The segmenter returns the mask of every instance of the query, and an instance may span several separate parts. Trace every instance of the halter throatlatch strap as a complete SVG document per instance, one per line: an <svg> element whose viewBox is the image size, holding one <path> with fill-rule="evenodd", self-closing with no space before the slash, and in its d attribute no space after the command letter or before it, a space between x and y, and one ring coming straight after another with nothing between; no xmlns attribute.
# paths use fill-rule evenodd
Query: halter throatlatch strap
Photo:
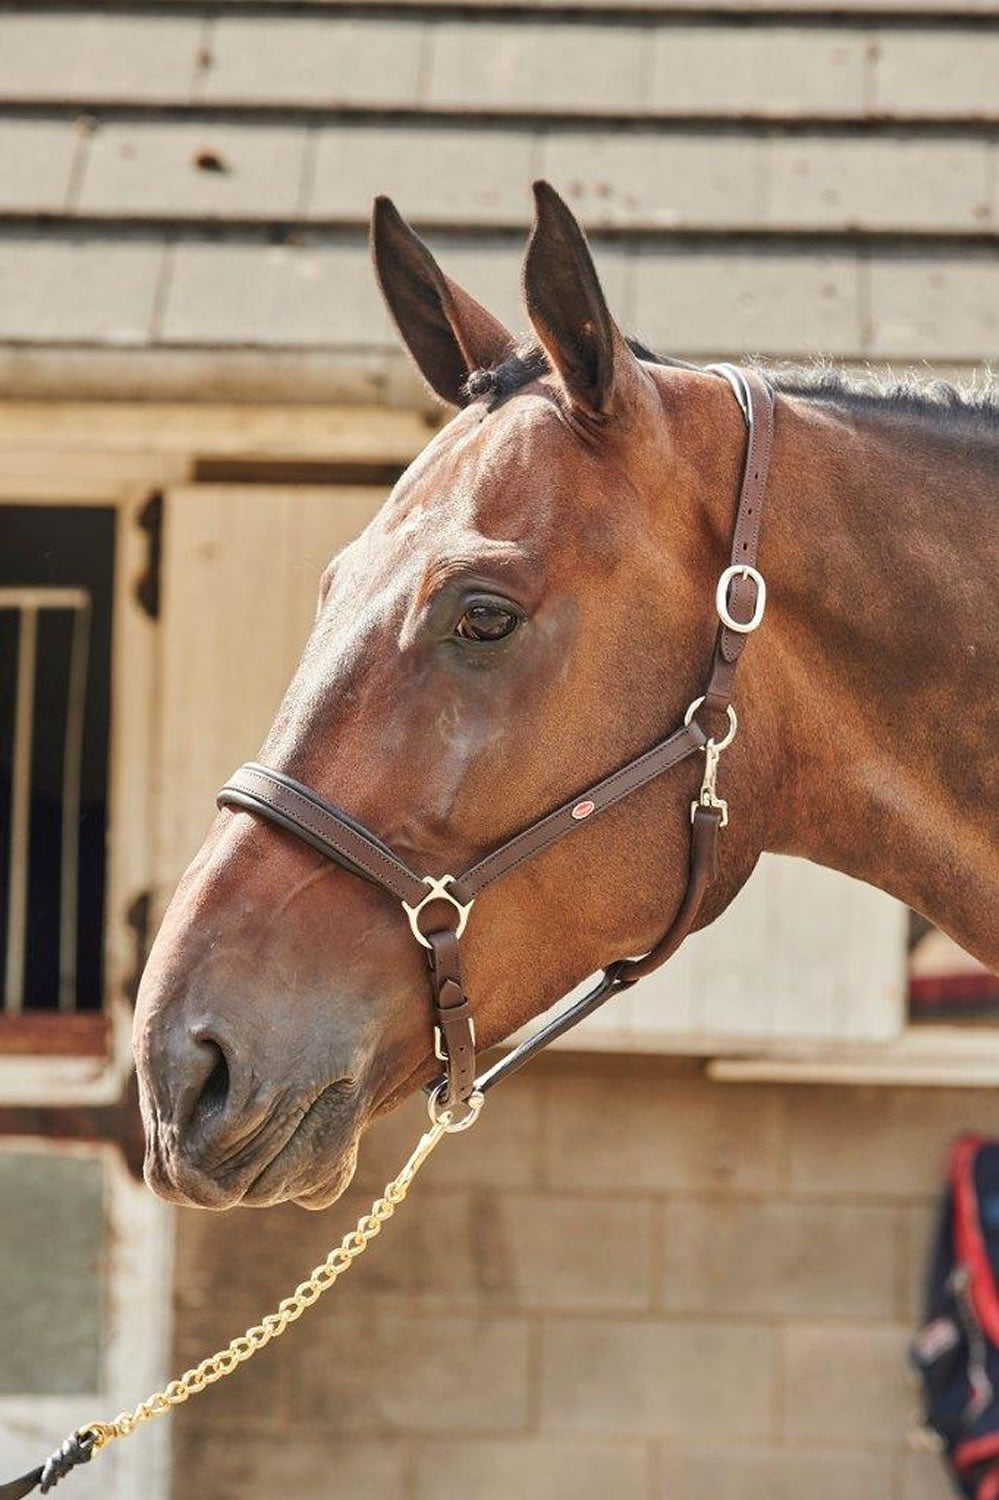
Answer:
<svg viewBox="0 0 999 1500"><path fill-rule="evenodd" d="M698 923L707 890L717 871L718 836L728 817L727 804L716 795L715 780L720 756L737 729L732 698L735 672L748 635L760 625L766 602L766 587L756 563L774 429L773 395L757 372L721 364L710 367L730 383L745 417L748 439L729 564L718 580L715 602L719 620L705 692L691 705L682 728L509 839L459 876L420 877L381 840L351 816L292 778L253 762L238 769L218 794L218 806L242 809L276 823L346 869L379 886L402 903L414 936L427 952L433 1002L435 1052L447 1069L430 1094L433 1119L449 1115L455 1129L474 1118L485 1091L616 993L636 982L668 959ZM473 903L483 890L608 808L700 750L705 754L704 782L691 810L690 860L686 890L669 929L645 956L613 962L593 989L476 1080L474 1023L462 976L459 941ZM725 717L729 728L723 739L710 738L695 716L700 712L708 722ZM464 1105L470 1110L461 1121L455 1113Z"/></svg>

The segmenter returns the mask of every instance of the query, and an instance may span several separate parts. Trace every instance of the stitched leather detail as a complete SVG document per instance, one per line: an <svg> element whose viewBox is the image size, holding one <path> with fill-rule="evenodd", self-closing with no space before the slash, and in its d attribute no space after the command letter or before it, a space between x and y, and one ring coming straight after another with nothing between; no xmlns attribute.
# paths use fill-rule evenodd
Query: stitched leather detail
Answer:
<svg viewBox="0 0 999 1500"><path fill-rule="evenodd" d="M285 813L292 824L307 830L331 850L354 865L401 900L416 901L427 893L422 881L398 859L383 852L372 838L345 825L336 809L317 798L305 788L301 790L253 763L248 763L234 773L220 792L217 801L221 807L237 801L230 793L247 793L261 803L261 811L272 810Z"/></svg>
<svg viewBox="0 0 999 1500"><path fill-rule="evenodd" d="M454 891L459 900L466 901L568 833L585 825L573 817L573 811L582 799L593 803L594 809L584 822L589 824L595 816L698 750L706 742L706 736L695 719L689 724L601 781L577 795L487 856L454 882Z"/></svg>

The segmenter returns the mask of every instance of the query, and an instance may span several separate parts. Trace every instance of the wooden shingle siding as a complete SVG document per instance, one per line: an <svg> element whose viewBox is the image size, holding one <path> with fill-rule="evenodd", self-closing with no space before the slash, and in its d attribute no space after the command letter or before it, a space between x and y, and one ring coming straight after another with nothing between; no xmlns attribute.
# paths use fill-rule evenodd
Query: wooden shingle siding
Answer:
<svg viewBox="0 0 999 1500"><path fill-rule="evenodd" d="M621 322L655 346L706 360L737 349L778 359L825 353L851 360L866 357L900 364L919 359L958 368L987 360L999 342L999 265L991 251L927 258L892 252L769 250L737 242L705 247L596 245L597 266ZM46 238L37 233L0 236L0 343L76 346L329 351L348 361L362 354L395 351L395 338L375 289L363 242L295 245L244 243ZM515 330L525 326L519 291L520 247L435 236L435 243L450 271Z"/></svg>
<svg viewBox="0 0 999 1500"><path fill-rule="evenodd" d="M72 206L70 198L73 167L80 147L80 134L71 121L5 120L0 127L3 160L0 166L0 213L64 212Z"/></svg>
<svg viewBox="0 0 999 1500"><path fill-rule="evenodd" d="M373 186L419 207L414 216L426 227L522 230L530 223L527 184L540 173L555 181L591 229L656 235L676 231L790 234L910 233L976 237L999 229L998 147L990 140L906 135L801 137L762 132L580 130L340 123L309 129L306 125L113 119L87 130L63 121L11 120L0 127L10 154L0 171L0 211L10 215L50 214L114 220L206 220L366 227Z"/></svg>
<svg viewBox="0 0 999 1500"><path fill-rule="evenodd" d="M653 15L709 14L727 19L768 20L785 15L795 18L829 14L898 20L974 20L999 14L999 0L779 0L778 5L765 0L517 0L513 7L509 0L351 0L351 10L372 12L417 9L480 11L516 9L525 13L570 12ZM344 9L344 0L255 0L255 9L320 14ZM170 0L176 10L204 10L204 0ZM221 11L245 9L247 0L216 0L214 9Z"/></svg>
<svg viewBox="0 0 999 1500"><path fill-rule="evenodd" d="M367 218L374 193L391 193L459 277L515 327L523 327L518 272L534 176L550 177L587 224L617 315L649 342L692 357L747 353L978 365L994 357L999 200L999 0L790 0L776 8L752 1L524 0L511 8L485 0L366 0L349 6L336 0L166 0L147 8L68 1L62 8L15 3L0 11L0 339L14 346L305 353L370 376L400 360L366 263Z"/></svg>
<svg viewBox="0 0 999 1500"><path fill-rule="evenodd" d="M101 14L95 6L91 13L39 13L27 5L0 16L0 97L4 102L33 101L100 103L128 97L148 105L191 99L204 23L196 11L181 15Z"/></svg>
<svg viewBox="0 0 999 1500"><path fill-rule="evenodd" d="M833 21L769 15L749 25L745 16L717 14L711 24L677 15L616 13L595 18L576 5L550 16L509 10L498 19L488 7L453 20L436 2L424 12L411 0L411 14L340 14L331 4L310 14L224 13L216 19L189 6L175 13L8 12L0 16L0 102L183 107L203 104L240 109L441 111L478 114L642 118L994 121L999 117L999 34L989 16L999 16L999 1L974 24L956 8L906 25L878 24L879 11L844 15Z"/></svg>

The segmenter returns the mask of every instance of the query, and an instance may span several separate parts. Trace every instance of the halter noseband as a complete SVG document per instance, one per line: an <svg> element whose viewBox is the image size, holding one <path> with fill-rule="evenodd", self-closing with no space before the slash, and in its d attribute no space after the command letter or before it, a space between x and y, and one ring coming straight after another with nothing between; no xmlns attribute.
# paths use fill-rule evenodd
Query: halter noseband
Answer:
<svg viewBox="0 0 999 1500"><path fill-rule="evenodd" d="M729 565L719 577L715 599L719 622L706 691L689 706L681 728L515 835L460 875L420 876L362 824L294 779L251 761L236 771L219 793L217 805L252 812L286 829L344 868L381 887L401 902L416 940L427 950L433 1000L435 1051L446 1071L432 1087L428 1104L434 1121L447 1115L454 1130L473 1122L489 1089L609 998L664 963L694 928L708 887L716 872L718 832L728 821L728 806L715 790L719 758L736 733L737 719L732 700L736 667L748 635L759 626L765 609L766 585L755 567L774 428L774 402L770 387L757 372L720 364L708 367L730 382L749 430ZM476 1079L474 1021L463 985L459 941L477 895L509 872L699 750L706 754L700 793L691 805L692 828L687 889L672 923L658 943L643 958L616 960L606 968L597 986ZM718 741L705 735L695 716L702 710L728 718L728 732Z"/></svg>

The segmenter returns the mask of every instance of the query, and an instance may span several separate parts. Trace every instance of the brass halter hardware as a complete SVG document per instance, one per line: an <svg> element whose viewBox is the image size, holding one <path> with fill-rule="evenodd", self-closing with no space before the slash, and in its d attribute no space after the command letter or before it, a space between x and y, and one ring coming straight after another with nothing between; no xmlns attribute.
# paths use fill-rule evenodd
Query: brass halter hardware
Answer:
<svg viewBox="0 0 999 1500"><path fill-rule="evenodd" d="M447 887L454 883L455 877L450 873L438 878L430 876L423 877L423 883L430 887L429 893L413 906L403 899L401 904L406 912L413 935L420 944L429 950L431 945L420 929L418 919L424 907L440 899L451 904L458 914L458 921L455 931L455 937L460 938L464 932L468 916L474 903L474 897L466 903L459 902Z"/></svg>
<svg viewBox="0 0 999 1500"><path fill-rule="evenodd" d="M716 810L720 815L719 827L724 828L728 823L728 804L726 800L717 796L716 783L721 753L732 743L738 728L738 719L734 706L730 703L727 707L728 728L724 737L719 741L708 739L702 748L705 754L705 765L701 787L697 798L691 802L690 811L691 823L695 820L699 808ZM705 702L702 696L694 700L687 709L684 722L689 723L698 709Z"/></svg>
<svg viewBox="0 0 999 1500"><path fill-rule="evenodd" d="M766 582L763 576L755 567L744 563L731 565L722 572L717 585L715 600L718 616L727 628L739 634L745 635L753 632L759 627L765 612L767 596ZM740 577L754 583L756 591L753 613L748 621L739 621L732 616L728 606L729 589L733 581Z"/></svg>

